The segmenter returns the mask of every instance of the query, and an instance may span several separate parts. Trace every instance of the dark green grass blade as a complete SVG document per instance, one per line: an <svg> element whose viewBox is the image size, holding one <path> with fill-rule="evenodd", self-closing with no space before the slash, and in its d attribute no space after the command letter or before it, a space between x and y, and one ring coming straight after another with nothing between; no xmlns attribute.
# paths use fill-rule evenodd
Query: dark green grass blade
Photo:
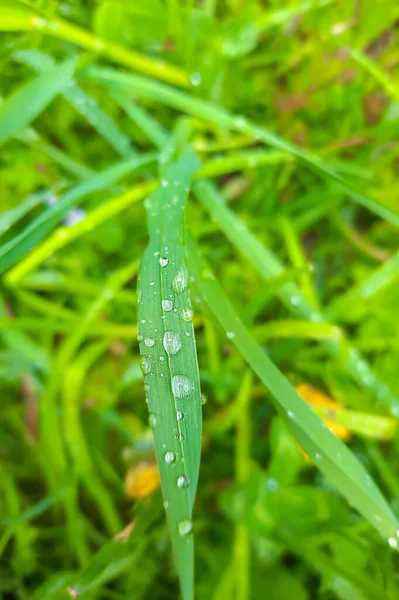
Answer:
<svg viewBox="0 0 399 600"><path fill-rule="evenodd" d="M0 273L16 262L39 243L42 239L55 225L61 221L70 209L75 207L88 194L105 189L122 177L143 167L154 161L156 155L150 154L143 154L125 161L118 163L69 190L58 200L54 206L50 207L39 216L17 236L0 248Z"/></svg>
<svg viewBox="0 0 399 600"><path fill-rule="evenodd" d="M95 99L84 91L73 80L70 85L61 93L67 100L98 132L122 157L126 159L132 156L134 152L129 139L119 128L109 115L103 111ZM37 50L24 50L14 53L14 58L22 63L30 66L38 72L43 73L54 67L55 63L53 59L48 55Z"/></svg>
<svg viewBox="0 0 399 600"><path fill-rule="evenodd" d="M372 198L360 193L335 170L332 166L327 164L317 156L286 141L264 127L257 126L240 115L234 115L214 104L197 98L164 84L146 78L99 67L91 66L84 72L84 76L109 86L114 89L134 94L160 102L193 116L215 123L220 126L247 134L262 142L275 148L289 153L308 165L321 176L330 179L337 184L342 191L359 204L367 208L386 220L399 227L399 212L393 211Z"/></svg>
<svg viewBox="0 0 399 600"><path fill-rule="evenodd" d="M188 241L189 265L202 298L226 333L273 396L278 409L301 445L314 461L317 466L337 487L347 499L381 534L389 539L392 546L397 545L398 523L392 511L377 487L362 465L350 451L327 427L295 391L289 382L250 335L234 310L219 284L214 278L193 239L189 236Z"/></svg>
<svg viewBox="0 0 399 600"><path fill-rule="evenodd" d="M40 75L7 98L4 103L0 106L0 145L17 134L26 126L35 119L52 100L59 93L63 90L71 83L76 65L76 59L70 59L62 63L51 68L47 71Z"/></svg>
<svg viewBox="0 0 399 600"><path fill-rule="evenodd" d="M216 188L209 182L202 181L195 184L194 191L201 203L237 249L267 281L284 273L285 269L275 255L261 244L249 230L243 221L236 216L226 205L223 198ZM378 404L390 410L393 415L399 416L399 401L387 385L374 374L369 364L355 348L351 348L343 335L341 340L330 340L324 342L331 355L341 359L345 368L349 374L358 384L367 388L374 396ZM276 293L280 299L291 313L300 318L316 322L322 322L327 320L323 313L312 306L306 299L296 284L288 283L279 288Z"/></svg>
<svg viewBox="0 0 399 600"><path fill-rule="evenodd" d="M183 597L187 600L193 598L193 537L191 533L191 519L199 472L201 439L201 410L200 387L190 300L188 290L188 281L185 252L184 207L190 180L199 163L193 154L187 154L178 161L165 169L161 185L146 202L150 239L141 264L139 286L139 316L140 348L150 420L153 431L170 533L177 564Z"/></svg>

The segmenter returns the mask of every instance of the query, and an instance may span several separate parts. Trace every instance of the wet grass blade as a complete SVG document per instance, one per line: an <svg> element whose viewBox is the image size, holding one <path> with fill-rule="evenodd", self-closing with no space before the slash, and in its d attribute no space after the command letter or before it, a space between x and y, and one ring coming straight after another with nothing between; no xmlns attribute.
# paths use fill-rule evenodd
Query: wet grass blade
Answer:
<svg viewBox="0 0 399 600"><path fill-rule="evenodd" d="M88 94L73 81L61 94L97 131L123 158L127 159L132 156L135 152L132 147L129 139L119 128L109 115L101 108L96 99ZM44 73L53 68L56 63L50 56L37 50L25 50L14 53L14 58L23 64L28 65L40 73Z"/></svg>
<svg viewBox="0 0 399 600"><path fill-rule="evenodd" d="M203 300L223 329L230 340L238 349L273 396L276 406L300 444L314 461L317 466L329 480L335 484L342 494L389 542L392 547L398 547L398 523L394 514L372 479L353 453L327 428L314 412L299 396L289 382L253 339L239 318L219 284L211 272L193 239L189 235L188 242L189 266Z"/></svg>
<svg viewBox="0 0 399 600"><path fill-rule="evenodd" d="M57 224L61 221L70 209L78 205L87 195L107 188L124 176L150 164L155 160L155 154L143 154L128 160L120 162L67 191L57 202L54 206L50 207L40 215L27 227L19 234L0 248L0 273L16 262L39 243L46 234Z"/></svg>
<svg viewBox="0 0 399 600"><path fill-rule="evenodd" d="M278 150L286 152L300 160L320 176L331 180L347 195L353 200L398 227L399 227L399 212L394 211L378 202L378 201L359 192L337 172L334 167L326 163L319 157L285 140L266 128L256 125L240 115L234 115L215 104L192 96L183 91L177 90L165 84L138 76L119 72L113 69L91 66L84 71L83 76L109 86L114 89L147 98L162 103L193 116L250 136Z"/></svg>
<svg viewBox="0 0 399 600"><path fill-rule="evenodd" d="M193 559L192 512L199 474L201 438L201 405L199 377L189 294L185 250L184 207L191 177L200 164L191 152L166 168L159 189L146 201L150 239L141 264L138 295L139 299L139 332L140 348L150 420L153 430L167 517L184 600L191 600L193 596Z"/></svg>
<svg viewBox="0 0 399 600"><path fill-rule="evenodd" d="M195 194L201 203L220 227L233 245L252 265L261 275L267 281L284 273L285 269L276 256L261 244L246 226L244 222L231 211L226 205L223 198L216 188L210 182L202 181L195 184L194 189ZM399 416L399 401L387 385L374 374L369 364L356 349L350 347L343 334L339 340L326 340L324 343L332 356L339 357L347 371L358 384L365 387L373 394L380 406L384 405L395 416ZM323 313L312 306L295 283L290 282L277 289L276 294L291 313L296 317L315 322L322 322L327 320Z"/></svg>
<svg viewBox="0 0 399 600"><path fill-rule="evenodd" d="M7 98L0 107L0 144L2 144L11 137L16 135L26 126L34 120L53 99L55 96L68 86L74 73L76 65L76 60L72 59L51 68L43 74L41 74Z"/></svg>

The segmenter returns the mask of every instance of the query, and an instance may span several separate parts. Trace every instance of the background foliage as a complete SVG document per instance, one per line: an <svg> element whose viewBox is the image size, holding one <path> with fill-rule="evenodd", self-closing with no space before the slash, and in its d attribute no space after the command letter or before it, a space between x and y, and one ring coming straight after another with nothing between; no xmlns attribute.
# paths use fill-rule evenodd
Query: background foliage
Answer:
<svg viewBox="0 0 399 600"><path fill-rule="evenodd" d="M0 293L0 597L6 599L61 599L176 598L179 587L161 491L147 406L137 336L138 265L148 243L146 197L171 202L170 225L163 234L176 260L187 258L201 386L204 396L201 468L193 516L195 557L195 597L215 600L271 598L366 600L398 598L397 554L399 506L397 420L399 413L398 351L398 146L399 100L398 6L390 0L296 2L159 0L90 2L45 0L30 3L0 1L0 145ZM187 235L173 210L184 203L184 193L175 204L171 186L184 176L186 150L196 166L186 207ZM193 426L188 419L181 426L193 465L200 460ZM183 568L176 535L178 570L186 599L193 592L190 565ZM196 372L194 350L183 345L182 364ZM171 493L180 519L179 495L168 491L168 469L161 469L165 498ZM145 318L155 314L143 284ZM280 371L307 403L301 402ZM334 438L314 413L328 423ZM156 404L158 389L148 396Z"/></svg>

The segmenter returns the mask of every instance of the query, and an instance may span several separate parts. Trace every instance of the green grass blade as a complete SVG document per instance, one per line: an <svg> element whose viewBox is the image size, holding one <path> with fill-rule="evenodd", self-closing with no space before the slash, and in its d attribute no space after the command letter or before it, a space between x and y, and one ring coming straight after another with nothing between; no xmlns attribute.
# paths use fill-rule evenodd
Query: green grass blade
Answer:
<svg viewBox="0 0 399 600"><path fill-rule="evenodd" d="M61 221L70 209L78 205L87 195L107 188L124 176L150 164L156 157L152 154L143 154L128 160L120 162L67 191L57 202L54 206L50 207L39 216L18 235L0 248L0 273L16 262L34 247L55 225Z"/></svg>
<svg viewBox="0 0 399 600"><path fill-rule="evenodd" d="M226 205L222 197L213 185L204 181L195 184L194 189L195 194L201 203L220 227L233 245L247 259L266 281L282 274L285 270L283 266L275 256L259 242L242 221ZM359 385L364 386L372 393L381 407L385 405L395 417L399 415L399 401L387 385L383 382L373 373L369 364L356 349L349 346L342 334L340 341L334 340L325 341L326 347L332 356L340 356L348 373L357 381ZM316 322L322 322L327 320L323 313L312 306L303 295L301 291L295 283L287 283L276 290L276 294L291 313L297 317Z"/></svg>
<svg viewBox="0 0 399 600"><path fill-rule="evenodd" d="M399 227L399 212L393 211L372 198L360 193L331 166L324 162L317 156L283 139L265 127L261 127L251 122L242 116L232 114L213 103L191 96L187 93L173 88L164 84L138 76L119 72L115 70L92 66L85 70L83 76L109 86L114 89L138 95L165 104L190 115L248 135L278 150L286 152L299 159L322 177L330 179L346 194L356 202L372 211L376 214Z"/></svg>
<svg viewBox="0 0 399 600"><path fill-rule="evenodd" d="M296 438L325 476L333 482L347 500L385 537L394 540L391 544L397 543L398 535L398 523L392 511L377 487L357 458L350 451L322 422L313 411L299 396L285 377L252 338L234 310L219 284L214 278L194 241L189 236L188 241L189 265L202 298L226 333L273 396L277 407Z"/></svg>
<svg viewBox="0 0 399 600"><path fill-rule="evenodd" d="M16 135L26 126L35 119L54 98L54 97L68 86L72 80L76 65L76 59L69 60L55 66L44 73L38 76L6 99L0 107L0 144L2 144L11 137Z"/></svg>
<svg viewBox="0 0 399 600"><path fill-rule="evenodd" d="M184 207L191 176L200 165L194 155L188 154L166 168L160 187L152 195L146 203L147 207L150 239L141 264L139 286L139 319L140 347L150 420L153 431L170 533L178 569L183 598L189 600L193 598L193 537L191 533L191 519L199 472L201 439L201 406L199 378L189 294L185 253L184 216Z"/></svg>
<svg viewBox="0 0 399 600"><path fill-rule="evenodd" d="M67 100L96 130L123 158L127 159L135 153L131 145L129 138L123 133L112 119L99 105L96 99L91 96L79 87L76 83L73 82L61 93ZM23 64L29 65L39 73L44 73L53 68L56 63L50 56L37 50L25 50L14 53L14 58Z"/></svg>
<svg viewBox="0 0 399 600"><path fill-rule="evenodd" d="M15 207L7 211L0 214L0 236L6 232L16 223L33 209L39 205L45 203L50 191L46 190L31 195Z"/></svg>

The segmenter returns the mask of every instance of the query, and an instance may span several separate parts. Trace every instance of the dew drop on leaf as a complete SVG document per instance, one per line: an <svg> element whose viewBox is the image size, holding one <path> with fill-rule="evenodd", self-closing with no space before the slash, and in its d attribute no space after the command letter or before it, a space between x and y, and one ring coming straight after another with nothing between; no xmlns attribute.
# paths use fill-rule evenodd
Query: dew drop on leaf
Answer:
<svg viewBox="0 0 399 600"><path fill-rule="evenodd" d="M172 378L172 390L175 397L180 398L186 397L190 394L194 387L192 381L188 377L181 375L177 375Z"/></svg>
<svg viewBox="0 0 399 600"><path fill-rule="evenodd" d="M169 356L175 355L180 350L181 346L181 339L179 333L170 331L166 331L163 339L163 343L165 350Z"/></svg>

